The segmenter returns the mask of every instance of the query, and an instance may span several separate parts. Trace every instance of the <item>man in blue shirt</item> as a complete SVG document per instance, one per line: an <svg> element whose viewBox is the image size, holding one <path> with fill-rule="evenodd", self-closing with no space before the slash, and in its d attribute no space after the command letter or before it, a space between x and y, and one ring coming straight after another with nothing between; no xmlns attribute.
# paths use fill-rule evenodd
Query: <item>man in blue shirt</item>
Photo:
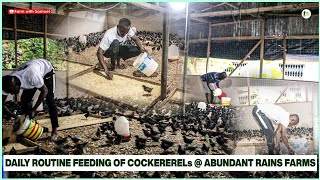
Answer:
<svg viewBox="0 0 320 180"><path fill-rule="evenodd" d="M201 76L200 77L202 83L203 89L204 94L205 92L207 103L209 103L213 104L213 91L217 88L219 88L219 83L220 81L225 79L227 76L226 72L212 72L205 74Z"/></svg>

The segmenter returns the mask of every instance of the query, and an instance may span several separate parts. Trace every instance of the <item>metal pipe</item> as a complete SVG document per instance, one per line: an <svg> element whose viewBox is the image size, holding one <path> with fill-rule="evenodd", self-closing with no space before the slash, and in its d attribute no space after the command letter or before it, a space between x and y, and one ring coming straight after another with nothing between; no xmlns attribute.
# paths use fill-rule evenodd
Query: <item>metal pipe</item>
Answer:
<svg viewBox="0 0 320 180"><path fill-rule="evenodd" d="M182 96L183 115L185 115L185 111L186 95L186 87L187 69L188 58L189 44L189 27L190 19L189 4L190 3L186 2L186 15L185 32L185 39L184 56L184 64L183 81L183 98Z"/></svg>
<svg viewBox="0 0 320 180"><path fill-rule="evenodd" d="M161 81L161 100L163 100L166 98L167 92L167 83L168 65L168 55L169 37L169 13L165 12L163 15L163 37L162 44L163 42L162 57L162 62Z"/></svg>

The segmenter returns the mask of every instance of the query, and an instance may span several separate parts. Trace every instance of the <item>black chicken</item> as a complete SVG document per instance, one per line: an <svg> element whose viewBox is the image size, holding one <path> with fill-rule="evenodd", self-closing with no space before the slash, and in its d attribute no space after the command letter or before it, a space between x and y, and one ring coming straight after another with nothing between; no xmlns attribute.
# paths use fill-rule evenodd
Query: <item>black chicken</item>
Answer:
<svg viewBox="0 0 320 180"><path fill-rule="evenodd" d="M181 155L185 155L186 154L186 150L180 145L178 147L178 154Z"/></svg>
<svg viewBox="0 0 320 180"><path fill-rule="evenodd" d="M7 137L2 140L2 145L5 146L9 143L10 137Z"/></svg>
<svg viewBox="0 0 320 180"><path fill-rule="evenodd" d="M146 142L142 141L139 141L137 138L135 141L135 145L138 150L143 149L147 148L146 147Z"/></svg>
<svg viewBox="0 0 320 180"><path fill-rule="evenodd" d="M148 130L142 129L145 136L147 137L151 137L152 135Z"/></svg>
<svg viewBox="0 0 320 180"><path fill-rule="evenodd" d="M148 95L151 95L151 93L153 89L153 88L148 87L144 85L142 85L142 86L144 90L144 91L148 93Z"/></svg>
<svg viewBox="0 0 320 180"><path fill-rule="evenodd" d="M160 172L159 171L155 171L153 175L152 174L151 178L161 178Z"/></svg>
<svg viewBox="0 0 320 180"><path fill-rule="evenodd" d="M215 142L211 139L209 139L210 145L213 149L215 146Z"/></svg>
<svg viewBox="0 0 320 180"><path fill-rule="evenodd" d="M174 145L175 142L170 141L162 139L161 141L161 145L162 149L166 150L165 151L170 148L170 147Z"/></svg>
<svg viewBox="0 0 320 180"><path fill-rule="evenodd" d="M88 143L89 142L86 142L82 143L78 144L77 143L76 148L82 152L83 154L84 152L84 151Z"/></svg>
<svg viewBox="0 0 320 180"><path fill-rule="evenodd" d="M147 139L145 138L141 138L137 135L135 135L136 141L138 141L145 144L147 141Z"/></svg>
<svg viewBox="0 0 320 180"><path fill-rule="evenodd" d="M78 143L80 139L77 137L73 135L68 135L69 139L70 137L71 139L74 143Z"/></svg>
<svg viewBox="0 0 320 180"><path fill-rule="evenodd" d="M160 137L152 135L151 138L154 142L159 142Z"/></svg>
<svg viewBox="0 0 320 180"><path fill-rule="evenodd" d="M17 153L16 149L13 147L12 148L9 152L9 155L16 155Z"/></svg>
<svg viewBox="0 0 320 180"><path fill-rule="evenodd" d="M95 135L97 136L95 137L100 137L101 135L100 128L98 127L97 131Z"/></svg>
<svg viewBox="0 0 320 180"><path fill-rule="evenodd" d="M63 137L65 138L57 138L59 139L54 142L58 145L59 145L63 144L67 142L68 137Z"/></svg>
<svg viewBox="0 0 320 180"><path fill-rule="evenodd" d="M208 153L209 149L209 148L204 142L203 145L201 149L202 151Z"/></svg>
<svg viewBox="0 0 320 180"><path fill-rule="evenodd" d="M195 139L188 138L185 136L183 136L183 139L186 144L191 144L194 140Z"/></svg>
<svg viewBox="0 0 320 180"><path fill-rule="evenodd" d="M160 135L160 132L153 129L153 128L149 129L151 130L151 134L154 136L158 135L159 133Z"/></svg>

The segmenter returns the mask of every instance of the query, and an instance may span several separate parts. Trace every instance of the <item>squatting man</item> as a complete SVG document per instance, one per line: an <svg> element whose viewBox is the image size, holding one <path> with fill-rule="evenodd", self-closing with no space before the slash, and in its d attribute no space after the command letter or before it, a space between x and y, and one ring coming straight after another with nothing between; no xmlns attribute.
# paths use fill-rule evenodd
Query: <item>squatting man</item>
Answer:
<svg viewBox="0 0 320 180"><path fill-rule="evenodd" d="M278 105L270 104L260 104L256 106L253 109L252 113L254 118L260 127L263 131L266 137L269 155L278 154L280 154L280 137L282 137L283 142L291 154L295 154L294 150L289 146L287 135L287 128L292 127L298 124L299 122L299 116L296 114L291 114L279 106ZM277 128L275 132L274 133L274 128L273 124L277 124ZM275 143L274 141L274 135L276 139Z"/></svg>
<svg viewBox="0 0 320 180"><path fill-rule="evenodd" d="M121 18L117 26L111 28L106 31L102 39L97 52L97 57L99 62L96 67L96 69L104 68L103 69L108 79L112 80L112 73L109 71L114 71L116 67L116 60L118 68L124 68L120 63L120 59L126 60L132 57L138 56L141 53L146 52L142 45L141 41L139 39L135 34L135 28L131 27L131 21L125 18ZM104 56L111 59L111 67L109 70L104 60ZM129 39L134 41L137 46L129 45L123 45Z"/></svg>

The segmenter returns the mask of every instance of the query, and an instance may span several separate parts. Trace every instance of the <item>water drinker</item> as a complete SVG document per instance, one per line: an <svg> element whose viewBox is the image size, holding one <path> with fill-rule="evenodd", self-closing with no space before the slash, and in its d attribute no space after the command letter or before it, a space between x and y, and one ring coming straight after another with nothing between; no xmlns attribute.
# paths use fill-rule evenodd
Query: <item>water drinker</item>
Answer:
<svg viewBox="0 0 320 180"><path fill-rule="evenodd" d="M175 45L170 45L168 48L168 60L172 62L173 61L179 60L179 48Z"/></svg>
<svg viewBox="0 0 320 180"><path fill-rule="evenodd" d="M145 74L145 75L149 77L150 76L155 72L158 66L157 62L154 61L151 56L148 56L146 52L142 53L136 58L136 59L133 64L134 67L138 70Z"/></svg>
<svg viewBox="0 0 320 180"><path fill-rule="evenodd" d="M120 118L119 116L115 122L115 130L117 134L125 137L130 137L129 122L126 117L122 116L120 116Z"/></svg>
<svg viewBox="0 0 320 180"><path fill-rule="evenodd" d="M32 119L29 118L29 116L24 116L21 118L25 119L23 120L20 127L16 133L18 135L22 135L22 136L27 138L31 140L38 140L43 133L44 129L40 124L36 123L36 121Z"/></svg>
<svg viewBox="0 0 320 180"><path fill-rule="evenodd" d="M206 109L206 103L204 102L199 102L198 105L198 109L205 111Z"/></svg>

